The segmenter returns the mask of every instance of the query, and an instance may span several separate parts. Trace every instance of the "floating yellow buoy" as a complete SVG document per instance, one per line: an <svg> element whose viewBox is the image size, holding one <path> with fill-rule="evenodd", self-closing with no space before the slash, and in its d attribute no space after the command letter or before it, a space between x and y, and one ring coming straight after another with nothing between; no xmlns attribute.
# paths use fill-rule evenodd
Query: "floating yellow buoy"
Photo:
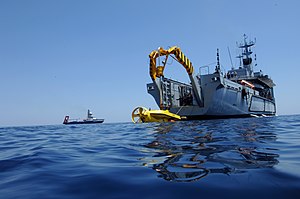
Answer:
<svg viewBox="0 0 300 199"><path fill-rule="evenodd" d="M181 120L181 118L179 115L172 113L167 110L148 110L147 108L143 107L138 107L134 109L132 113L132 119L133 123L137 123L154 122L167 122L172 121Z"/></svg>

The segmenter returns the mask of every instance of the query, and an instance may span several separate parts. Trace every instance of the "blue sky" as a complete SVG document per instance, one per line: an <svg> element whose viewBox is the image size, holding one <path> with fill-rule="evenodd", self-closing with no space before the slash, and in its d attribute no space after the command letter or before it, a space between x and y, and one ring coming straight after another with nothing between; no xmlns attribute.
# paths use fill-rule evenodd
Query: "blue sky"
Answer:
<svg viewBox="0 0 300 199"><path fill-rule="evenodd" d="M84 118L89 107L97 118L105 118L105 122L130 122L131 111L137 106L157 108L153 98L146 92L146 83L152 82L149 76L149 53L160 46L166 48L177 44L190 59L196 68L216 61L216 49L220 48L220 59L222 67L227 70L231 67L227 49L229 46L232 56L236 55L236 41L240 42L244 33L257 41L255 49L258 67L255 69L270 75L276 83L275 92L277 103L277 111L279 115L300 113L298 81L299 77L300 15L300 0L254 0L250 1L232 0L215 0L171 1L111 0L107 1L91 0L0 0L0 89L1 93L0 104L0 126L57 124L61 124L66 113L73 118ZM183 68L169 66L166 76L179 79L188 77Z"/></svg>

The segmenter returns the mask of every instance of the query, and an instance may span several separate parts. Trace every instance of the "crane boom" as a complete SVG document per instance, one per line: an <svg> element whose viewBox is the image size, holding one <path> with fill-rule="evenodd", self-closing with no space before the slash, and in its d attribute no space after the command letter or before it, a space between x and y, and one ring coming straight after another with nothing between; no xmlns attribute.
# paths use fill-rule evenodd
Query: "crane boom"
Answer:
<svg viewBox="0 0 300 199"><path fill-rule="evenodd" d="M156 66L156 59L160 56L167 56L173 54L174 54L178 62L183 65L186 70L188 74L188 75L192 75L194 71L194 67L193 67L191 62L190 61L182 52L179 47L175 46L174 46L166 50L161 47L156 50L152 51L149 55L150 61L150 75L152 79L153 80L154 80L158 77L163 76L163 71L165 66Z"/></svg>
<svg viewBox="0 0 300 199"><path fill-rule="evenodd" d="M195 82L197 82L193 75L194 71L194 68L191 61L186 57L179 47L175 46L172 47L166 50L161 47L158 48L158 50L154 50L149 54L150 62L150 76L153 81L153 82L157 84L156 79L156 78L165 76L164 75L164 69L169 55L175 55L177 61L185 68L187 73L188 73L194 92L196 99L197 102L199 106L203 106L203 101L201 93L201 87ZM163 66L157 66L156 59L161 56L166 56L166 59Z"/></svg>

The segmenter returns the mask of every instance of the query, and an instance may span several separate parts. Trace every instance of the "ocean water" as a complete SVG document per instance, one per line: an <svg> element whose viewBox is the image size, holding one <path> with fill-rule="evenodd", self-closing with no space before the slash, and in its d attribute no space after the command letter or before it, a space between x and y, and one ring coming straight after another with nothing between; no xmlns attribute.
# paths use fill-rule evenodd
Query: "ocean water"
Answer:
<svg viewBox="0 0 300 199"><path fill-rule="evenodd" d="M249 118L218 120L188 121L169 123L146 123L142 124L122 123L108 123L88 125L79 125L67 126L61 125L14 127L0 127L0 199L6 199L27 198L31 199L52 198L68 198L72 199L91 198L147 198L151 199L170 198L256 198L300 198L300 115L260 118Z"/></svg>

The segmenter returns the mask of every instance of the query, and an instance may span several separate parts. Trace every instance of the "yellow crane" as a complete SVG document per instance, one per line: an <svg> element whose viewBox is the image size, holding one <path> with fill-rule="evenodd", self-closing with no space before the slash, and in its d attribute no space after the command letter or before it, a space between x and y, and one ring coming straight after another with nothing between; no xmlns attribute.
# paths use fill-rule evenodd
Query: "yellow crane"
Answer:
<svg viewBox="0 0 300 199"><path fill-rule="evenodd" d="M193 67L191 62L190 61L182 52L179 47L175 46L172 47L166 50L161 47L156 50L152 51L149 55L150 61L150 75L153 81L158 77L159 77L163 76L163 72L167 62L168 56L174 54L178 62L184 66L189 76L193 74L194 70L194 67ZM156 66L156 59L161 56L166 56L166 58L164 62L164 66Z"/></svg>
<svg viewBox="0 0 300 199"><path fill-rule="evenodd" d="M156 82L156 78L164 77L164 69L165 69L168 57L170 56L176 60L182 65L183 65L187 72L190 78L194 91L197 103L198 103L200 107L203 103L203 101L200 94L202 89L197 86L196 81L193 75L194 71L194 68L191 62L183 53L178 46L174 46L168 49L163 49L161 46L158 50L154 50L149 54L150 62L150 76L154 83L158 86ZM160 122L175 121L183 119L179 115L172 113L168 110L162 110L162 106L160 110L149 110L144 107L138 107L133 110L132 115L132 120L134 123L149 122ZM165 56L165 60L162 62L164 66L157 66L157 59L161 56ZM174 55L175 57L171 56Z"/></svg>

